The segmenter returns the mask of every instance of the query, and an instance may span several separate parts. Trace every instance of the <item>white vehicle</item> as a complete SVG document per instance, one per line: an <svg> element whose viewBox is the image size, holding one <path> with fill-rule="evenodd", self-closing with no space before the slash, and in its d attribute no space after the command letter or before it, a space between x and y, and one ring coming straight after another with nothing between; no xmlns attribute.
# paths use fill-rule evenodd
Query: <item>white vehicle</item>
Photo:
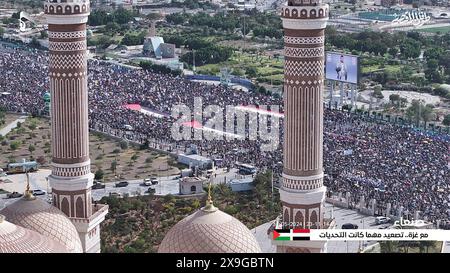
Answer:
<svg viewBox="0 0 450 273"><path fill-rule="evenodd" d="M390 222L390 218L382 216L378 216L380 217L376 217L375 220L375 224L379 225L381 224L385 224Z"/></svg>
<svg viewBox="0 0 450 273"><path fill-rule="evenodd" d="M32 191L33 195L37 196L38 195L44 195L47 193L45 191L38 189Z"/></svg>
<svg viewBox="0 0 450 273"><path fill-rule="evenodd" d="M151 186L152 185L151 180L150 178L145 178L143 181L142 185L145 186Z"/></svg>

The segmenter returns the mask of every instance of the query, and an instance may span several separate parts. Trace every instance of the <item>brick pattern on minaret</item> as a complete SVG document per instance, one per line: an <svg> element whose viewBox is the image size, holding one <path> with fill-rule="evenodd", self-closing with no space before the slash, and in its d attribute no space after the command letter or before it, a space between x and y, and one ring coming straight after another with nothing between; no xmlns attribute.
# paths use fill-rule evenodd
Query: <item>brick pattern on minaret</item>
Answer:
<svg viewBox="0 0 450 273"><path fill-rule="evenodd" d="M52 177L68 178L85 176L90 174L89 146L88 117L87 71L87 61L86 52L87 48L86 37L86 23L73 22L72 24L55 24L49 23L48 27L49 37L49 65L50 89L52 101L51 105L52 137ZM85 218L91 215L90 188L69 190L56 187L53 190L54 205L60 209L70 217ZM76 3L56 3L55 4L49 4L44 6L45 13L50 15L81 16L89 14L89 1L73 1Z"/></svg>
<svg viewBox="0 0 450 273"><path fill-rule="evenodd" d="M91 248L95 252L99 251L98 225L100 220L93 217L94 212L92 205L91 188L94 176L90 170L89 147L87 69L87 54L86 25L90 11L90 5L89 0L47 0L44 4L44 12L48 22L49 52L49 70L51 101L52 144L52 171L49 180L52 191L53 204L67 215L75 223L80 223L76 226L81 238L84 249L87 253Z"/></svg>
<svg viewBox="0 0 450 273"><path fill-rule="evenodd" d="M315 228L322 228L323 218L325 188L323 184L323 107L322 100L324 69L324 30L328 19L329 7L320 0L291 0L282 9L282 17L284 32L284 54L285 58L284 71L284 109L285 113L284 132L284 163L282 187L280 193L283 207L282 211L283 223L292 227Z"/></svg>

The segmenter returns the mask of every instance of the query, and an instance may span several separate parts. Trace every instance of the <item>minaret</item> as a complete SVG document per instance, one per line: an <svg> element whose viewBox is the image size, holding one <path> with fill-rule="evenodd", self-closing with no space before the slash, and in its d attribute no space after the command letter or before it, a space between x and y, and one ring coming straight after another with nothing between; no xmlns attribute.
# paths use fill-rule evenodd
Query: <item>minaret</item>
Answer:
<svg viewBox="0 0 450 273"><path fill-rule="evenodd" d="M90 5L89 0L48 0L43 4L48 24L49 48L49 67L51 102L52 148L52 172L49 178L53 196L53 205L63 211L73 222L80 236L84 252L100 252L100 224L103 220L108 210L107 206L100 205L92 206L91 188L94 176L90 171L88 114L86 25L90 11Z"/></svg>
<svg viewBox="0 0 450 273"><path fill-rule="evenodd" d="M323 184L323 108L322 96L324 72L324 35L329 13L329 6L320 0L290 0L282 8L282 20L284 31L284 54L285 58L284 71L284 165L282 186L280 190L280 196L282 204L282 220L278 228L329 228L324 219L324 204L326 188ZM274 242L277 246L277 252L326 252L326 246L325 242L293 241L287 241L279 243Z"/></svg>

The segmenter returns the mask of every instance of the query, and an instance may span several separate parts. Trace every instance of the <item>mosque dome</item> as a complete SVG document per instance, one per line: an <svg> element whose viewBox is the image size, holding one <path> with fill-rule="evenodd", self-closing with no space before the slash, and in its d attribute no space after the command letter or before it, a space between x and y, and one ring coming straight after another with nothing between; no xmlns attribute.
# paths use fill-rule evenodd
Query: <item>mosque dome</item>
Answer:
<svg viewBox="0 0 450 273"><path fill-rule="evenodd" d="M260 253L261 251L255 237L249 229L237 219L219 210L213 206L209 196L208 205L182 220L169 230L158 249L158 253Z"/></svg>
<svg viewBox="0 0 450 273"><path fill-rule="evenodd" d="M67 249L61 244L36 232L13 224L5 220L4 216L0 215L0 253L66 253Z"/></svg>
<svg viewBox="0 0 450 273"><path fill-rule="evenodd" d="M39 198L37 198L27 193L20 199L1 210L0 214L4 215L7 221L38 233L56 241L61 244L71 253L82 253L83 251L81 242L78 233L73 224L65 214L57 208Z"/></svg>

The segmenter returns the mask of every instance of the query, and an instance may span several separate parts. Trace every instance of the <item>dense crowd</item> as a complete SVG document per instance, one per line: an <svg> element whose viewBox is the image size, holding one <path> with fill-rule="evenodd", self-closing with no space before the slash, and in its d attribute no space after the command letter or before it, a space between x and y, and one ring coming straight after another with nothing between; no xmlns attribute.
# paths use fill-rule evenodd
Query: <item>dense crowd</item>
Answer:
<svg viewBox="0 0 450 273"><path fill-rule="evenodd" d="M352 203L358 203L363 195L367 203L372 199L376 199L379 209L390 203L394 211L403 206L404 214L412 214L416 211L421 211L421 216L431 220L448 219L450 215L450 171L447 165L449 158L450 140L448 135L436 135L414 130L408 127L386 123L375 122L366 117L340 111L325 109L324 122L324 155L325 183L331 193L350 193ZM204 105L218 105L222 107L229 105L279 105L282 112L282 99L251 92L239 91L221 86L215 86L187 80L180 76L165 75L139 69L126 68L113 64L96 60L89 60L89 127L93 129L142 143L147 142L172 150L187 150L192 144L196 144L200 152L214 158L221 158L223 166L232 167L236 161L252 164L262 169L270 169L279 175L282 170L282 120L280 124L280 143L274 151L261 151L262 140L237 139L232 141L217 140L211 141L175 141L171 135L171 126L175 120L171 115L172 105L184 104L193 110L194 98L201 97ZM0 106L14 112L27 112L33 114L42 114L45 107L43 96L49 90L47 52L6 49L0 47ZM128 104L138 104L161 116L150 115L123 107Z"/></svg>

